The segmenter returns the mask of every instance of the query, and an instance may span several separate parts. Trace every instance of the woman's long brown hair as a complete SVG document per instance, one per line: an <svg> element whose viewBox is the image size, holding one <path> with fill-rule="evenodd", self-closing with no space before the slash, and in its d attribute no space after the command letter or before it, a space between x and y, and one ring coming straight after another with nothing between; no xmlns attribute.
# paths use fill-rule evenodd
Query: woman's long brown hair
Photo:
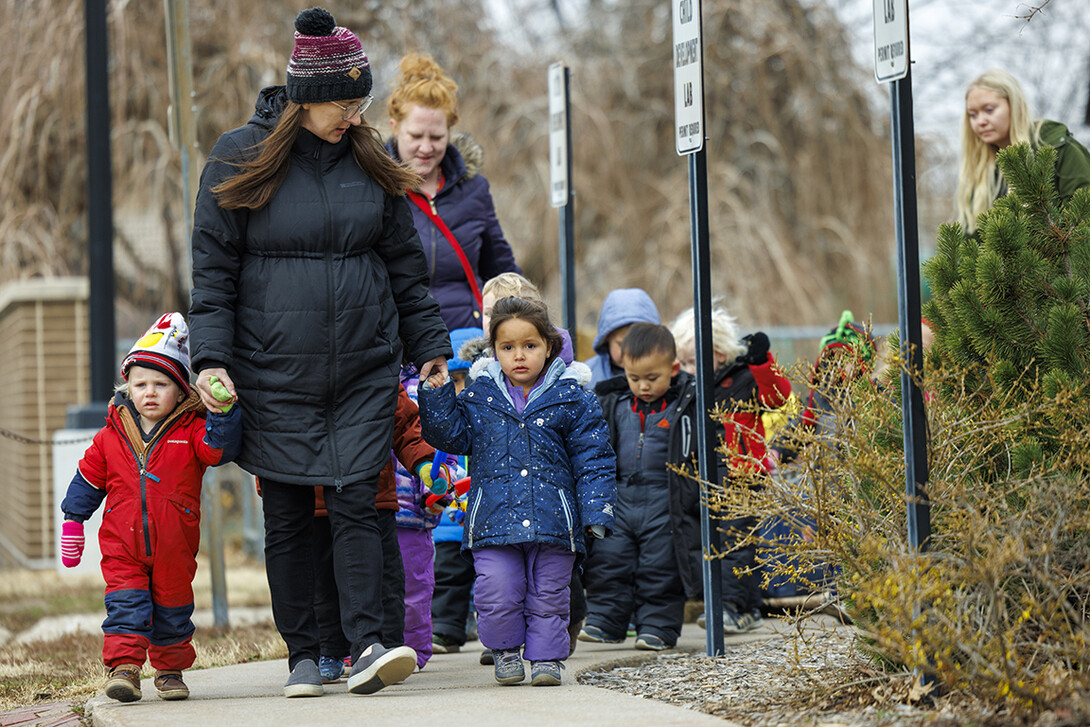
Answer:
<svg viewBox="0 0 1090 727"><path fill-rule="evenodd" d="M276 125L268 136L253 147L259 153L251 160L232 160L228 162L241 169L239 173L211 188L218 204L225 209L260 209L267 205L286 178L289 167L289 157L294 143L302 127L303 109L301 105L288 101ZM360 126L350 126L346 134L351 145L353 157L360 168L371 177L391 196L401 196L408 190L418 189L422 181L419 176L393 160L388 154L376 129L362 120Z"/></svg>

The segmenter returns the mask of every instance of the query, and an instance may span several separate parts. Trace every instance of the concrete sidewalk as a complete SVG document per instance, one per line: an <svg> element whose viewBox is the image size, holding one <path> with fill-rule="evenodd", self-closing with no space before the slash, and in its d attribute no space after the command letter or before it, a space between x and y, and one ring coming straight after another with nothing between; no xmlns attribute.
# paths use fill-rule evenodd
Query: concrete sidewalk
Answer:
<svg viewBox="0 0 1090 727"><path fill-rule="evenodd" d="M460 653L434 655L425 668L401 683L369 696L349 695L344 682L326 686L324 697L287 699L281 690L288 675L286 660L252 663L186 672L185 679L192 692L189 699L176 702L160 701L149 678L142 682L143 700L124 705L100 694L87 703L86 710L96 727L143 727L150 724L178 727L342 725L366 722L375 725L440 725L444 727L484 727L492 725L517 725L521 727L554 727L558 725L586 725L590 727L625 727L679 725L729 727L732 723L709 715L600 688L578 685L575 679L580 672L624 660L654 659L655 653L634 650L632 637L621 645L579 644L574 656L566 662L562 687L532 688L528 682L509 688L495 683L492 667L479 666L480 642L472 642ZM694 624L686 624L677 649L704 653L706 633ZM728 637L728 644L777 636L777 631L791 629L775 619L766 619L763 627L741 637Z"/></svg>

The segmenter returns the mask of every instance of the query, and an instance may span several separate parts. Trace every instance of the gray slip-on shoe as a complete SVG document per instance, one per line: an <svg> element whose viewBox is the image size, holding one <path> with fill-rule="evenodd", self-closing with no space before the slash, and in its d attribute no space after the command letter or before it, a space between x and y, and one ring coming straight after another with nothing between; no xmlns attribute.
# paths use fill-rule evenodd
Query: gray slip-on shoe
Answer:
<svg viewBox="0 0 1090 727"><path fill-rule="evenodd" d="M353 694L372 694L386 687L400 682L413 673L416 668L416 653L411 647L403 646L387 649L376 642L368 647L355 662L348 678L348 691Z"/></svg>
<svg viewBox="0 0 1090 727"><path fill-rule="evenodd" d="M315 697L322 696L324 692L321 676L316 663L310 659L304 659L296 664L284 686L284 695L289 698L300 697Z"/></svg>

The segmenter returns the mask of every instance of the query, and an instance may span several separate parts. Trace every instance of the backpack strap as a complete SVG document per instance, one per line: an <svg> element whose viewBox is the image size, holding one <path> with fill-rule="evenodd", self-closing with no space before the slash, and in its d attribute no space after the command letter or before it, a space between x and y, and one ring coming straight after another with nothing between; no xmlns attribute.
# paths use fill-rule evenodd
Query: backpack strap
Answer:
<svg viewBox="0 0 1090 727"><path fill-rule="evenodd" d="M478 307L483 309L482 295L478 286L475 274L464 251L446 224L433 209L431 203L418 193L409 191L408 196L443 234L447 239L460 262Z"/></svg>

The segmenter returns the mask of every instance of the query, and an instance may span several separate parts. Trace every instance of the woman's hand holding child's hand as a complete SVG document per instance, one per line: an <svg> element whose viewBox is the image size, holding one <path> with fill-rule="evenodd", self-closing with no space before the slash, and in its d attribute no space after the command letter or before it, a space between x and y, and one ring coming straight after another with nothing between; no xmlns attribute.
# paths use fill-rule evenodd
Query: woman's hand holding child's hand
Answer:
<svg viewBox="0 0 1090 727"><path fill-rule="evenodd" d="M226 402L226 405L220 407L220 412L224 414L229 412L238 398L233 396L216 376L210 377L212 395L220 402Z"/></svg>
<svg viewBox="0 0 1090 727"><path fill-rule="evenodd" d="M237 395L233 382L225 369L219 368L203 369L199 374L196 385L202 401L208 411L226 414L237 400ZM226 406L224 401L230 401Z"/></svg>
<svg viewBox="0 0 1090 727"><path fill-rule="evenodd" d="M450 380L447 368L447 359L441 356L424 363L420 370L419 375L420 384L421 388L428 390L438 388L442 386Z"/></svg>

